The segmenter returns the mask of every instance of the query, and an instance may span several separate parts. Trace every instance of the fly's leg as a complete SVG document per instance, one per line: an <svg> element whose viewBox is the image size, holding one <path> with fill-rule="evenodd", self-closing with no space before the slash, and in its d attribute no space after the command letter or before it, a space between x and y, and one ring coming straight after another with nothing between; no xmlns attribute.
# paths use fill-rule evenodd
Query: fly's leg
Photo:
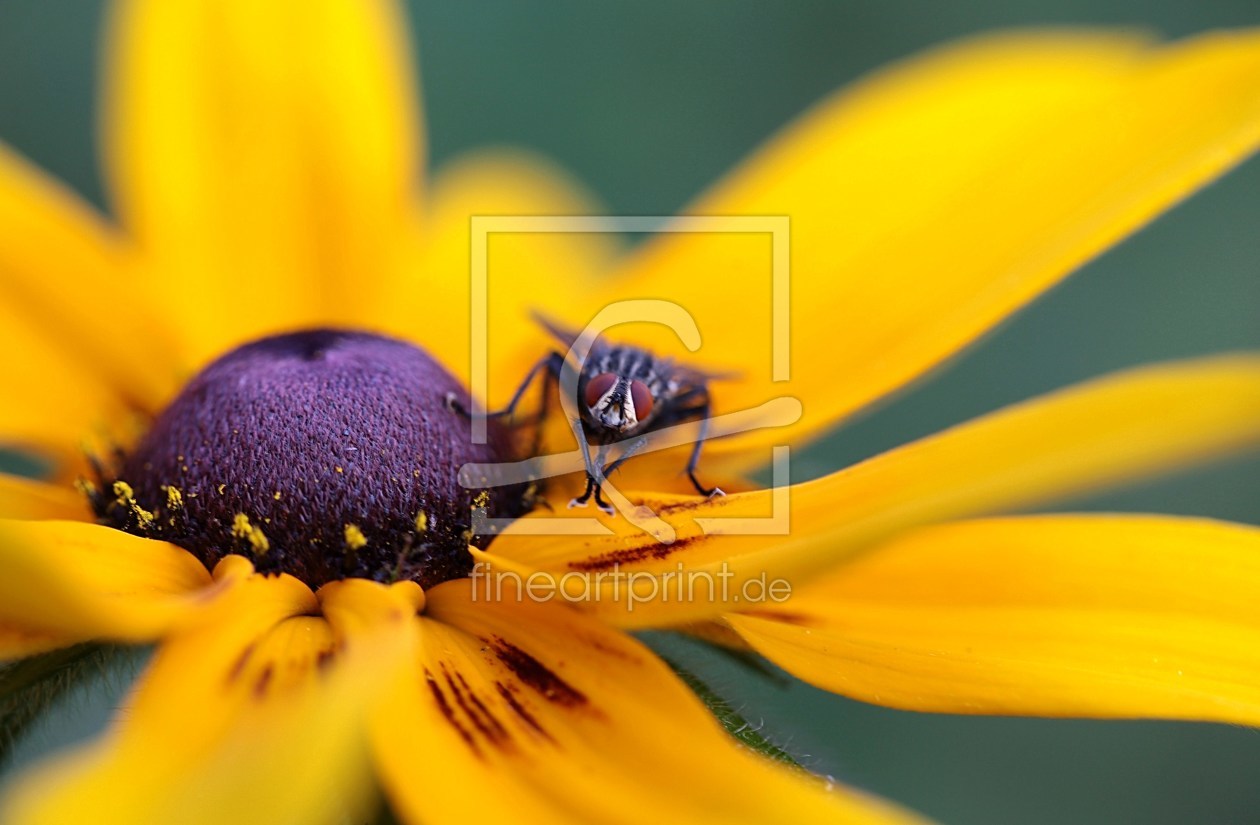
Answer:
<svg viewBox="0 0 1260 825"><path fill-rule="evenodd" d="M629 442L626 448L620 456L603 468L601 479L605 480L623 464L632 457L641 451L647 442L647 438L641 436ZM602 497L602 485L595 487L595 503L602 510L611 515L616 513L615 508L605 503Z"/></svg>
<svg viewBox="0 0 1260 825"><path fill-rule="evenodd" d="M686 467L686 472L695 489L703 496L710 497L726 495L719 487L706 488L697 478L695 472L698 464L700 452L709 428L710 405L707 399L702 406L698 407L697 411L701 416L697 439L694 443L690 457Z"/></svg>
<svg viewBox="0 0 1260 825"><path fill-rule="evenodd" d="M603 480L603 473L600 468L603 464L608 450L608 445L600 445L597 456L593 461L588 449L583 447L582 451L586 465L586 486L582 495L570 501L569 508L584 507L594 494L596 506L602 511L608 514L615 514L615 509L604 501L600 490Z"/></svg>
<svg viewBox="0 0 1260 825"><path fill-rule="evenodd" d="M584 507L589 501L593 492L595 484L594 478L591 474L587 473L585 490L581 495L570 500L568 507L570 509L577 507Z"/></svg>
<svg viewBox="0 0 1260 825"><path fill-rule="evenodd" d="M549 408L550 395L549 390L550 382L558 378L565 362L561 353L552 352L535 364L528 373L505 407L499 410L485 413L487 418L513 417L517 407L536 376L541 372L545 378L541 384L541 392L538 409L535 419L535 428L529 455L536 456L541 452L544 422ZM471 414L452 392L446 395L447 406L466 418L470 418Z"/></svg>
<svg viewBox="0 0 1260 825"><path fill-rule="evenodd" d="M605 467L603 471L603 476L605 479L609 476L628 460L642 451L647 442L647 436L640 436L628 442L626 448L619 457Z"/></svg>
<svg viewBox="0 0 1260 825"><path fill-rule="evenodd" d="M485 413L488 419L514 415L516 408L536 376L541 372L549 379L557 379L564 364L563 355L557 352L551 352L532 367L505 407L499 410ZM446 397L447 406L466 417L471 417L471 413L459 400L454 393L448 393ZM540 409L540 418L545 412L545 406ZM544 382L544 406L546 399L546 386Z"/></svg>
<svg viewBox="0 0 1260 825"><path fill-rule="evenodd" d="M697 492L707 497L725 495L724 491L716 487L705 487L698 479L695 472L699 459L699 455L709 430L710 425L711 405L707 388L704 384L690 388L676 397L672 408L661 412L653 428L660 429L682 423L699 420L697 435L686 468L686 473Z"/></svg>
<svg viewBox="0 0 1260 825"><path fill-rule="evenodd" d="M589 501L597 485L597 468L591 458L588 445L584 443L580 446L585 465L586 485L583 493L570 501L568 505L570 509L577 507L584 507ZM601 445L601 455L604 448Z"/></svg>
<svg viewBox="0 0 1260 825"><path fill-rule="evenodd" d="M604 500L602 496L602 484L596 486L594 496L596 507L608 515L615 516L616 512L615 508Z"/></svg>

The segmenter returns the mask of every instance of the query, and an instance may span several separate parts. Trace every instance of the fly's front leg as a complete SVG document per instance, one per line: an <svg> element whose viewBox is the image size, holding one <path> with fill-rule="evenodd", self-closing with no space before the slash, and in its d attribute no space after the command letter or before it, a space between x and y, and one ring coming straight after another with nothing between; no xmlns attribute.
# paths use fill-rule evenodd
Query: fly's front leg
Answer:
<svg viewBox="0 0 1260 825"><path fill-rule="evenodd" d="M603 501L600 488L603 482L604 475L601 468L606 457L608 445L600 444L595 460L590 457L589 446L584 446L582 451L586 466L586 486L582 495L570 501L569 508L584 507L594 494L596 506L602 511L609 514L615 514L615 509Z"/></svg>
<svg viewBox="0 0 1260 825"><path fill-rule="evenodd" d="M628 460L639 453L647 443L647 436L639 436L629 441L625 449L621 455L603 469L603 475L605 479L609 476Z"/></svg>
<svg viewBox="0 0 1260 825"><path fill-rule="evenodd" d="M608 515L613 516L617 515L615 507L605 501L602 496L602 482L595 487L595 492L594 496L596 507L601 511Z"/></svg>
<svg viewBox="0 0 1260 825"><path fill-rule="evenodd" d="M615 508L604 501L602 497L602 481L604 481L624 463L643 449L647 442L646 436L640 436L629 442L622 454L612 462L603 468L602 473L601 485L595 488L595 503L603 511L611 515L615 514ZM602 465L602 456L600 461Z"/></svg>
<svg viewBox="0 0 1260 825"><path fill-rule="evenodd" d="M570 500L568 507L570 509L577 507L585 507L589 501L595 486L595 478L588 472L585 477L586 479L586 485L584 491L581 495Z"/></svg>

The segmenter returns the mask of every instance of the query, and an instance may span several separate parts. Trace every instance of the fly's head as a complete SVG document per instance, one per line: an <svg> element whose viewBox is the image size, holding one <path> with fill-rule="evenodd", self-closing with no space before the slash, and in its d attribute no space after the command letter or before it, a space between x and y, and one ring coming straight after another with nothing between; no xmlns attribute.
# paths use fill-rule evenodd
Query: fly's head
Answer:
<svg viewBox="0 0 1260 825"><path fill-rule="evenodd" d="M652 416L655 400L648 383L609 372L603 372L593 376L587 381L583 396L585 402L584 419L608 435L626 436L645 428Z"/></svg>
<svg viewBox="0 0 1260 825"><path fill-rule="evenodd" d="M583 404L582 417L590 435L610 439L617 439L645 431L650 428L668 391L667 383L657 369L657 362L646 352L626 347L615 347L593 354L583 370L583 381L580 391Z"/></svg>

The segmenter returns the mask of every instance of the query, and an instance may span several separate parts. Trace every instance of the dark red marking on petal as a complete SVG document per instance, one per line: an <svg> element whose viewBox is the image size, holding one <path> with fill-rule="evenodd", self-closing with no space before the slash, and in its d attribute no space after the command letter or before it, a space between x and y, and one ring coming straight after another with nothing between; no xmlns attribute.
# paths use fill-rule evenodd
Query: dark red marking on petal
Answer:
<svg viewBox="0 0 1260 825"><path fill-rule="evenodd" d="M800 626L816 626L820 623L812 617L803 614L787 611L768 609L752 609L739 612L743 615Z"/></svg>
<svg viewBox="0 0 1260 825"><path fill-rule="evenodd" d="M456 675L459 683L468 694L470 700L476 707L493 725L496 729L500 731L505 738L509 737L508 731L478 696L476 691L472 689L462 674L457 672Z"/></svg>
<svg viewBox="0 0 1260 825"><path fill-rule="evenodd" d="M477 699L461 676L458 683L452 676L445 663L441 663L441 668L444 679L451 693L464 715L483 736L493 743L500 743L509 738L508 733L501 723L490 714L482 703Z"/></svg>
<svg viewBox="0 0 1260 825"><path fill-rule="evenodd" d="M696 497L666 503L648 504L659 516L680 512L684 512L696 509L703 505L708 509L715 509L725 506L731 501L730 497L721 496L711 497L696 496Z"/></svg>
<svg viewBox="0 0 1260 825"><path fill-rule="evenodd" d="M557 742L538 721L520 701L515 695L509 685L505 685L499 681L495 681L494 685L499 694L518 717L541 737L552 743Z"/></svg>
<svg viewBox="0 0 1260 825"><path fill-rule="evenodd" d="M226 677L226 681L229 685L235 682L242 674L245 668L252 656L255 650L255 644L251 643L244 648L228 672Z"/></svg>
<svg viewBox="0 0 1260 825"><path fill-rule="evenodd" d="M574 707L585 705L588 701L586 696L566 682L532 655L495 635L490 643L496 657L524 683L549 701L565 707Z"/></svg>
<svg viewBox="0 0 1260 825"><path fill-rule="evenodd" d="M458 720L453 709L433 674L426 668L424 672L424 678L440 712L456 731L460 737L478 757L482 756L480 749L472 735Z"/></svg>
<svg viewBox="0 0 1260 825"><path fill-rule="evenodd" d="M274 675L273 665L269 662L263 668L256 679L253 688L253 692L255 697L260 699L265 697L271 682Z"/></svg>
<svg viewBox="0 0 1260 825"><path fill-rule="evenodd" d="M691 536L676 540L671 544L652 542L636 546L611 551L585 559L572 561L567 565L570 569L581 572L590 572L607 570L625 565L630 565L649 560L663 560L705 536Z"/></svg>
<svg viewBox="0 0 1260 825"><path fill-rule="evenodd" d="M594 637L583 637L581 640L582 644L597 650L606 655L631 663L637 663L642 662L640 658L621 648L609 645Z"/></svg>
<svg viewBox="0 0 1260 825"><path fill-rule="evenodd" d="M495 685L499 694L522 721L530 728L545 739L554 743L554 739L541 725L537 720L514 695L513 687L496 680Z"/></svg>
<svg viewBox="0 0 1260 825"><path fill-rule="evenodd" d="M321 672L326 671L331 665L336 655L336 650L333 648L327 648L319 651L316 658L316 667Z"/></svg>

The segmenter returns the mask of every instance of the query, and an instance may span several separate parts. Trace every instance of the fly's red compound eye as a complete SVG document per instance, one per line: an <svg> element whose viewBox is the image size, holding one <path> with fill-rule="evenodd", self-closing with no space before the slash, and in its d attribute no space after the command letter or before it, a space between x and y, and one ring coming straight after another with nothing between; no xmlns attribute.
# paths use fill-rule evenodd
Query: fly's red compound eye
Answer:
<svg viewBox="0 0 1260 825"><path fill-rule="evenodd" d="M617 376L611 373L602 373L590 379L585 387L585 401L589 407L592 407L617 384Z"/></svg>
<svg viewBox="0 0 1260 825"><path fill-rule="evenodd" d="M635 418L641 422L649 416L652 410L654 401L651 391L643 382L636 380L631 382L630 388L635 414Z"/></svg>

